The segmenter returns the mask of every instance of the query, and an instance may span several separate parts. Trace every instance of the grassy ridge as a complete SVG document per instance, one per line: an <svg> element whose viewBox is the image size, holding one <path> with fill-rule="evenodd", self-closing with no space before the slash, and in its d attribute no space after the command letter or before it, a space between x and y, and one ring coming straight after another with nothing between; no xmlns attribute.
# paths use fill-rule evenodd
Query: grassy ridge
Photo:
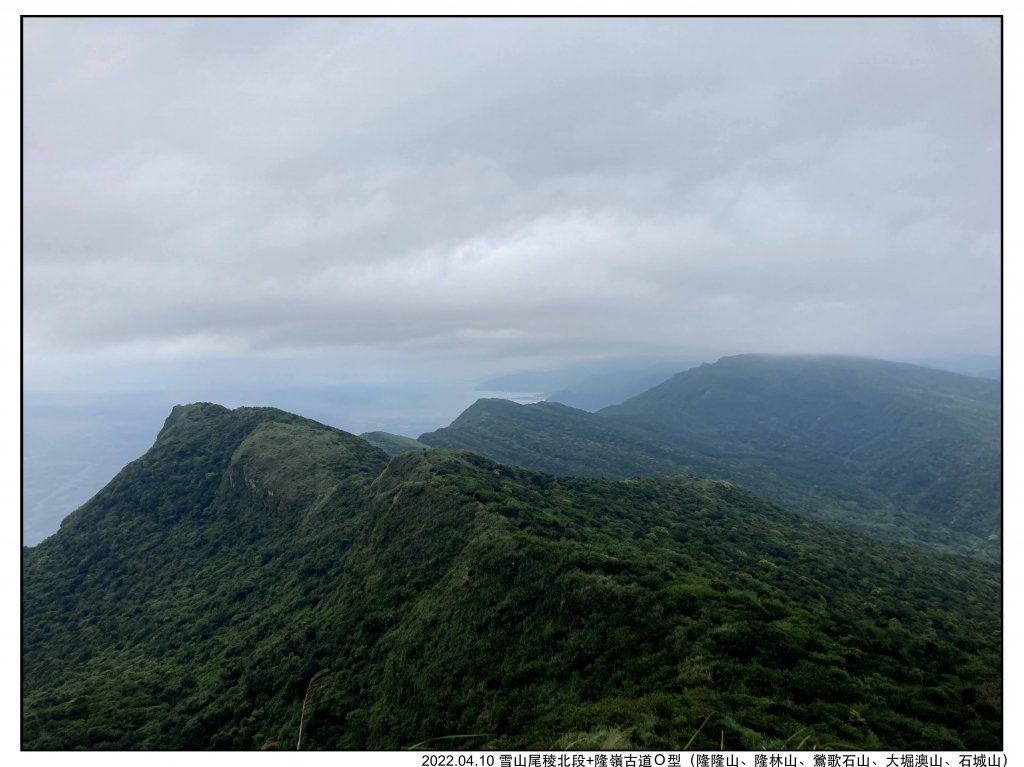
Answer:
<svg viewBox="0 0 1024 767"><path fill-rule="evenodd" d="M304 713L303 748L398 748L456 735L480 734L445 747L682 747L700 730L691 747L780 748L796 736L807 747L1000 749L999 569L973 560L932 556L824 528L727 483L688 478L611 481L561 477L505 466L468 452L411 452L391 459L360 439L277 411L194 406L175 411L151 452L126 469L55 536L24 553L24 745L28 748L294 748L303 701L314 676L322 687Z"/></svg>
<svg viewBox="0 0 1024 767"><path fill-rule="evenodd" d="M468 449L507 463L551 472L615 479L689 473L729 480L752 490L790 510L887 541L903 542L935 550L998 560L1001 547L1001 432L998 383L904 364L845 358L778 358L747 355L688 370L625 403L592 414L548 402L525 406L498 400L480 400L446 428L422 435L419 440L436 447Z"/></svg>

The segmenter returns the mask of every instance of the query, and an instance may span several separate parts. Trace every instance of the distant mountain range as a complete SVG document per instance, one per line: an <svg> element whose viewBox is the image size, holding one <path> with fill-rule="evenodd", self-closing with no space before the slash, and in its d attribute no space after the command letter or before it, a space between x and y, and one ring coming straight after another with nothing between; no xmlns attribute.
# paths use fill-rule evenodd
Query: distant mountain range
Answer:
<svg viewBox="0 0 1024 767"><path fill-rule="evenodd" d="M740 356L686 371L619 405L591 413L558 404L480 400L445 428L413 440L376 432L364 439L279 410L198 404L174 407L152 447L63 523L59 532L23 553L22 745L28 749L380 748L1002 750L1000 580L999 545L999 384L907 365L855 359Z"/></svg>
<svg viewBox="0 0 1024 767"><path fill-rule="evenodd" d="M480 391L503 392L530 392L549 402L556 402L592 412L620 403L658 385L676 374L711 362L714 358L659 356L597 359L573 363L554 368L515 372L487 379L477 386ZM1001 379L1001 358L997 355L960 355L901 361L923 367L993 380Z"/></svg>
<svg viewBox="0 0 1024 767"><path fill-rule="evenodd" d="M548 402L524 406L497 400L479 400L448 427L422 435L419 441L436 447L468 449L511 464L557 473L613 478L691 473L735 481L794 511L891 540L996 558L1000 549L1001 470L1000 383L901 363L839 357L782 357L742 355L690 369L625 402L591 414Z"/></svg>
<svg viewBox="0 0 1024 767"><path fill-rule="evenodd" d="M951 357L940 357L924 358L908 361L918 365L976 377L1001 380L1002 366L1001 355L960 355Z"/></svg>
<svg viewBox="0 0 1024 767"><path fill-rule="evenodd" d="M564 404L583 410L594 411L610 405L617 404L666 380L676 373L698 366L701 362L672 357L640 357L636 358L617 358L580 362L549 370L519 372L488 379L477 387L485 391L528 392L540 393L546 401Z"/></svg>
<svg viewBox="0 0 1024 767"><path fill-rule="evenodd" d="M389 455L397 455L408 451L425 449L431 446L412 438L380 431L362 433L360 437Z"/></svg>

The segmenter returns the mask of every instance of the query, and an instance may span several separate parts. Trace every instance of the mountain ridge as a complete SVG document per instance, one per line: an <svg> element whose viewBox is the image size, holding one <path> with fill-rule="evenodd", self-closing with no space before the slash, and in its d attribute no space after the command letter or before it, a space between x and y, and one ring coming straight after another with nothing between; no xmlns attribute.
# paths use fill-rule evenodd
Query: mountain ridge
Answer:
<svg viewBox="0 0 1024 767"><path fill-rule="evenodd" d="M174 408L149 452L129 465L50 539L23 551L23 748L286 748L294 744L307 686L318 677L324 690L305 715L303 748L400 748L462 733L486 733L455 745L482 748L695 748L782 749L797 730L813 748L1000 748L999 567L955 556L938 556L878 542L797 516L729 482L689 476L603 480L550 474L509 466L469 451L417 450L393 456L346 432L270 408L227 408L205 403ZM593 417L565 406L501 406L500 412L532 407L538 418Z"/></svg>
<svg viewBox="0 0 1024 767"><path fill-rule="evenodd" d="M478 401L445 428L421 435L420 441L438 447L471 449L501 461L557 473L620 478L633 475L658 476L683 472L724 478L750 488L791 510L888 538L994 558L1000 557L1001 463L1000 384L996 382L899 363L848 357L739 355L684 371L642 394L593 414L542 403L525 406Z"/></svg>

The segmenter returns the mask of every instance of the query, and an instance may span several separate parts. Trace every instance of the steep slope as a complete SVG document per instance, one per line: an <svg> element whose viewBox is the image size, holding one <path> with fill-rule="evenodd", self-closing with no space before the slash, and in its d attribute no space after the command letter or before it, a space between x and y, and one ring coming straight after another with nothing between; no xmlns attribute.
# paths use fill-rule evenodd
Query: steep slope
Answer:
<svg viewBox="0 0 1024 767"><path fill-rule="evenodd" d="M663 382L678 372L697 366L698 362L678 360L656 360L645 363L641 361L631 366L623 365L618 369L613 368L596 372L548 395L546 401L555 402L591 412L622 402Z"/></svg>
<svg viewBox="0 0 1024 767"><path fill-rule="evenodd" d="M679 747L693 738L693 747L780 748L796 739L804 746L1000 749L999 573L993 565L885 546L790 514L728 483L688 478L613 481L560 477L512 468L466 452L413 451L391 459L356 437L276 411L202 406L176 409L153 448L65 524L61 532L24 554L24 745L29 748L294 748L307 687L316 678L318 693L307 699L302 748L393 748L425 743L479 747Z"/></svg>
<svg viewBox="0 0 1024 767"><path fill-rule="evenodd" d="M429 562L434 544L410 551L410 540L430 540L429 529L439 530L453 554L416 571L425 589L381 642L386 655L367 718L371 739L393 737L401 744L431 734L491 733L476 745L598 745L609 736L662 747L685 743L709 714L720 737L732 748L778 746L795 733L822 747L936 738L951 745L982 724L933 719L934 695L973 700L986 689L983 711L996 704L997 635L983 636L998 624L997 569L965 560L946 561L828 531L726 483L686 478L618 482L552 477L494 464L471 454L434 452L402 456L378 482L371 547L351 549L369 573L395 573L393 583L402 583L403 562ZM910 637L933 619L974 649L954 657L945 642L934 658ZM414 527L402 501L411 497L430 518ZM950 668L970 668L971 681L948 675ZM427 720L432 729L424 731L412 723ZM716 747L714 736L696 742ZM374 611L373 599L359 609Z"/></svg>
<svg viewBox="0 0 1024 767"><path fill-rule="evenodd" d="M542 402L524 405L501 399L481 399L468 408L450 426L421 435L419 441L433 447L471 450L499 461L555 473L616 479L639 475L663 475L679 472L681 457L677 452L641 435L627 433L587 412L556 403Z"/></svg>
<svg viewBox="0 0 1024 767"><path fill-rule="evenodd" d="M1000 387L996 382L899 363L840 357L777 357L747 355L727 358L680 374L661 385L622 404L602 410L600 415L674 443L697 444L711 455L754 464L758 462L815 484L825 481L861 487L882 497L901 511L958 532L998 541L1001 502ZM767 494L771 479L750 482L751 489Z"/></svg>
<svg viewBox="0 0 1024 767"><path fill-rule="evenodd" d="M421 441L437 447L470 449L507 463L559 473L613 478L693 473L735 481L794 511L891 540L992 558L1000 556L1001 459L998 383L903 364L844 358L781 358L746 356L730 358L681 373L646 393L594 415L548 403L521 406L502 401L479 401L448 427L421 436Z"/></svg>
<svg viewBox="0 0 1024 767"><path fill-rule="evenodd" d="M381 431L362 433L361 438L390 455L396 455L410 451L427 449L429 446L413 438Z"/></svg>
<svg viewBox="0 0 1024 767"><path fill-rule="evenodd" d="M23 642L24 740L35 747L207 747L221 745L216 724L233 715L225 692L238 682L238 658L257 645L267 630L294 632L301 626L311 579L324 573L350 539L354 514L365 507L367 487L387 464L387 456L354 436L271 408L241 408L232 412L215 404L175 407L150 451L123 469L100 493L65 520L59 532L23 554Z"/></svg>

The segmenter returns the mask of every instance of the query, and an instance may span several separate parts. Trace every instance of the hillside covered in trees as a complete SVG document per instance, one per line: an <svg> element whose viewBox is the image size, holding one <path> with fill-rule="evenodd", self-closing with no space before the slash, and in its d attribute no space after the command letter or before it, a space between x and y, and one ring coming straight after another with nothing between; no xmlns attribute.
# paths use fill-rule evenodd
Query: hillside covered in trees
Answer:
<svg viewBox="0 0 1024 767"><path fill-rule="evenodd" d="M471 450L503 462L550 472L615 479L688 473L735 482L794 512L890 541L997 561L1001 547L1001 435L1000 382L904 364L856 358L741 355L684 371L646 392L593 414L548 401L524 406L503 400L479 400L447 427L421 436L419 441L437 447Z"/></svg>
<svg viewBox="0 0 1024 767"><path fill-rule="evenodd" d="M25 748L462 748L842 748L1001 749L1000 569L993 563L890 545L795 515L729 482L686 476L618 480L554 475L502 464L470 452L417 449L392 457L360 438L277 410L200 404L174 408L153 447L65 521L59 533L23 553L23 744Z"/></svg>

